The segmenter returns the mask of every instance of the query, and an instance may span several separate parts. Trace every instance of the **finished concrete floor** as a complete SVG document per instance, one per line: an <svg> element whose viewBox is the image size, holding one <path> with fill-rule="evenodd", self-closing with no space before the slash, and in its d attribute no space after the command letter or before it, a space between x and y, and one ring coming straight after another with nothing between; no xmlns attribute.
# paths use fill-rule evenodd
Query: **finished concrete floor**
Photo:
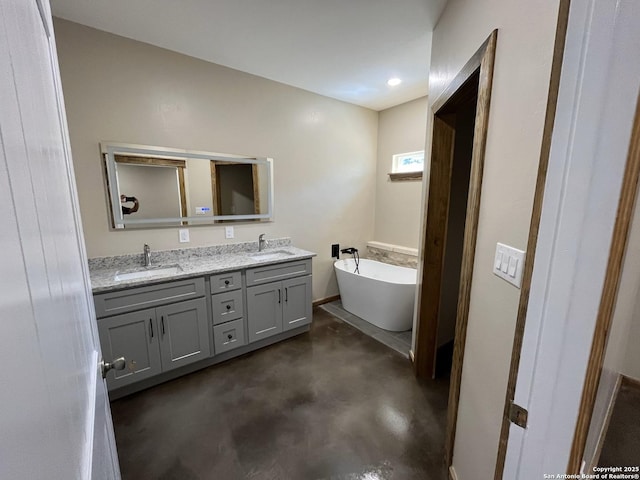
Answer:
<svg viewBox="0 0 640 480"><path fill-rule="evenodd" d="M447 474L443 464L448 382L423 383L416 380L408 359L322 310L315 309L312 330L308 333L113 402L111 406L123 479L184 480L207 479L330 480L391 479L446 480Z"/></svg>

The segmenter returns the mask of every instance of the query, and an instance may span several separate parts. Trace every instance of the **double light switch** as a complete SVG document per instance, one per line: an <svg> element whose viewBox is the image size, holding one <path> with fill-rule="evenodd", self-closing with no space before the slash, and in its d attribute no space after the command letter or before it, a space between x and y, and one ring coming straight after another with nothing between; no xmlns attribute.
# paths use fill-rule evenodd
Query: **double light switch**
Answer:
<svg viewBox="0 0 640 480"><path fill-rule="evenodd" d="M494 260L493 273L519 288L521 287L524 257L525 252L503 244L497 243L496 251Z"/></svg>

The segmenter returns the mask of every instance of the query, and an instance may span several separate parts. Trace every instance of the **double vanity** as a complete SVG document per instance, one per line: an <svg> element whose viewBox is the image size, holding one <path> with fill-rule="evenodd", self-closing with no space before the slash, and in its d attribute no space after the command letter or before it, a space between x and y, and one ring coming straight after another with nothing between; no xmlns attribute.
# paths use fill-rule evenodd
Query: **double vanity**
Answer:
<svg viewBox="0 0 640 480"><path fill-rule="evenodd" d="M289 239L270 240L269 249L259 251L256 242L158 252L151 255L151 265L144 268L144 255L128 255L90 259L89 264L102 352L104 359L126 358L126 368L107 374L107 383L112 400L308 331L312 318L312 277L311 258L316 254L291 246Z"/></svg>

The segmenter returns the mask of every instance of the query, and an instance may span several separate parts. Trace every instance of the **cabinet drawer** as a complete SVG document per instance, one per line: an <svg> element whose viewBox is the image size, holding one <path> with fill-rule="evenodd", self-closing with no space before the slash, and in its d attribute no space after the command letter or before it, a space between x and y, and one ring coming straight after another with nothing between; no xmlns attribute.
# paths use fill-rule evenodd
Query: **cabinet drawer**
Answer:
<svg viewBox="0 0 640 480"><path fill-rule="evenodd" d="M205 292L204 277L165 283L142 287L132 288L125 290L95 295L94 299L96 312L98 318L129 312L204 296Z"/></svg>
<svg viewBox="0 0 640 480"><path fill-rule="evenodd" d="M216 355L228 351L246 344L246 338L244 328L244 323L242 319L238 319L221 325L217 325L213 327L214 331L214 350Z"/></svg>
<svg viewBox="0 0 640 480"><path fill-rule="evenodd" d="M210 279L211 289L211 293L213 294L240 289L242 285L241 271L237 271L235 272L230 272L211 276Z"/></svg>
<svg viewBox="0 0 640 480"><path fill-rule="evenodd" d="M236 290L231 292L212 295L213 321L214 325L216 325L243 317L243 299L242 290Z"/></svg>
<svg viewBox="0 0 640 480"><path fill-rule="evenodd" d="M304 259L306 260L295 261L253 268L247 270L247 286L259 285L270 282L277 281L298 276L311 274L311 259Z"/></svg>

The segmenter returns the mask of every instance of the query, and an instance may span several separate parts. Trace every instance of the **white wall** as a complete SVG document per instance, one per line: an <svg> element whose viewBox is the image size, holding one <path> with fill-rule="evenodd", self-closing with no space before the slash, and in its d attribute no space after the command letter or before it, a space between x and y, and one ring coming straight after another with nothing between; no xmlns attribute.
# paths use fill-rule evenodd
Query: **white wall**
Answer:
<svg viewBox="0 0 640 480"><path fill-rule="evenodd" d="M542 0L534 2L514 2L510 0L450 0L433 32L430 83L430 100L432 104L494 29L499 31L491 102L474 270L453 463L459 480L493 478L520 291L492 274L492 261L497 241L522 249L526 248L540 150L558 9L558 0Z"/></svg>
<svg viewBox="0 0 640 480"><path fill-rule="evenodd" d="M290 236L296 246L319 253L314 260L313 298L317 299L338 293L330 256L330 243L350 244L365 252L366 241L373 238L377 132L378 116L376 112L145 44L62 20L56 19L55 24L63 86L85 235L89 257L138 252L146 242L155 250L181 247L176 229L110 231L98 142L105 140L274 158L275 215L273 223L235 225L235 241L256 240L263 231L267 238ZM191 246L226 243L223 226L203 226L190 228Z"/></svg>
<svg viewBox="0 0 640 480"><path fill-rule="evenodd" d="M388 175L391 171L392 155L400 153L423 150L425 147L426 119L428 105L427 97L423 97L379 112L378 145L376 184L375 225L374 236L371 240L412 248L418 248L420 222L422 182L418 181L390 181Z"/></svg>

